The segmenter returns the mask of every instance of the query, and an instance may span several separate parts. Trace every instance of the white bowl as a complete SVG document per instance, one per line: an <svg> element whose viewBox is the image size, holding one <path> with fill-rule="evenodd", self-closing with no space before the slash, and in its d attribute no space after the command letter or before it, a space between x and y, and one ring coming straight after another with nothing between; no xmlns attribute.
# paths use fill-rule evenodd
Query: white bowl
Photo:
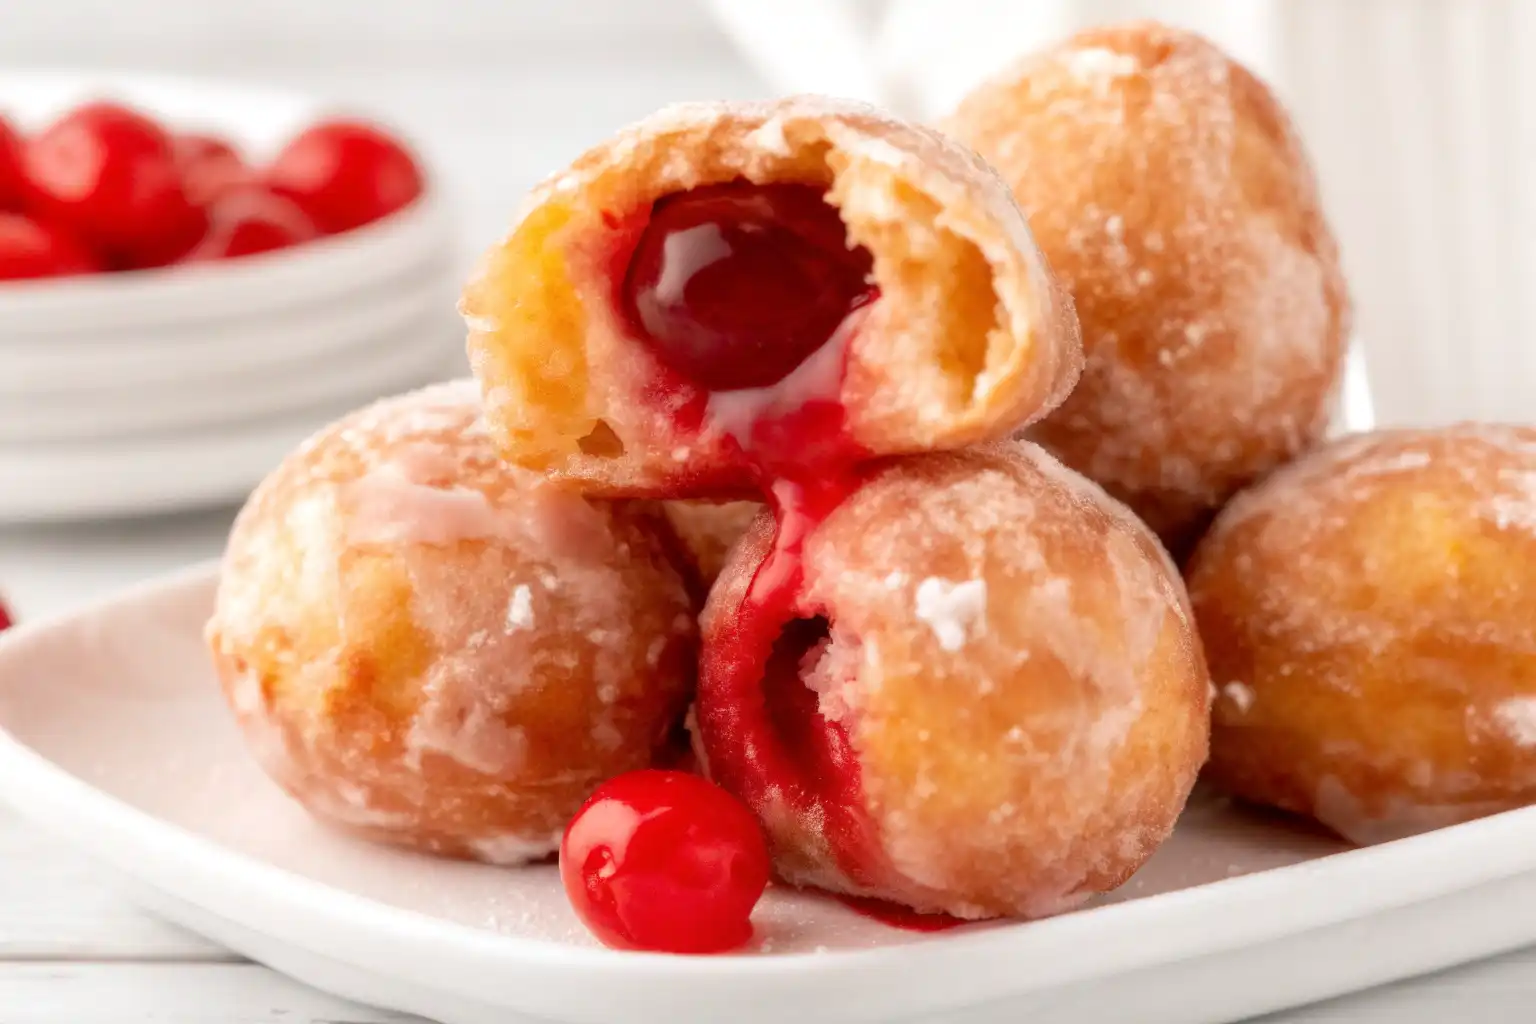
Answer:
<svg viewBox="0 0 1536 1024"><path fill-rule="evenodd" d="M162 391L182 389L189 380L205 387L262 376L270 380L279 371L297 378L309 375L320 363L356 355L376 339L398 333L402 323L418 322L432 312L444 320L452 315L456 287L446 280L445 267L433 264L419 269L434 287L399 282L348 295L346 299L301 309L277 310L265 317L236 317L209 323L192 322L156 328L132 328L109 335L79 334L44 345L30 338L19 344L0 340L0 402L94 402L109 393L155 392L151 400L158 401Z"/></svg>
<svg viewBox="0 0 1536 1024"><path fill-rule="evenodd" d="M459 342L452 327L457 231L429 167L422 196L406 208L360 229L271 253L225 262L0 285L0 520L140 513L239 497L297 440L332 417L379 396L441 376ZM128 73L51 71L0 73L0 111L31 130L77 103L96 98L117 99L155 114L176 130L215 130L235 141L254 162L267 158L285 139L328 111L323 102L281 91L210 81Z"/></svg>
<svg viewBox="0 0 1536 1024"><path fill-rule="evenodd" d="M192 387L173 379L133 388L105 388L62 394L39 392L6 398L0 402L0 449L25 444L46 445L201 430L292 413L319 405L362 404L378 396L406 390L440 374L450 357L462 349L462 332L456 320L436 304L390 323L388 329L368 334L349 347L305 361L299 373L288 367L211 376Z"/></svg>
<svg viewBox="0 0 1536 1024"><path fill-rule="evenodd" d="M462 372L462 356L427 363L388 386L366 393L354 393L263 419L208 425L172 433L0 446L0 523L65 522L107 517L159 514L237 502L296 446L323 426L383 393L407 389Z"/></svg>
<svg viewBox="0 0 1536 1024"><path fill-rule="evenodd" d="M431 255L452 255L455 236L452 218L428 167L424 194L410 206L370 225L281 251L228 262L26 282L0 284L0 320L10 335L39 333L53 336L101 328L211 320L301 306L410 273ZM124 101L164 118L173 127L214 129L234 140L254 159L264 159L285 139L328 110L323 102L283 91L195 79L148 75L55 71L0 73L0 109L31 129L84 99L106 97Z"/></svg>
<svg viewBox="0 0 1536 1024"><path fill-rule="evenodd" d="M201 635L212 603L215 571L205 566L61 621L25 626L0 637L0 798L122 874L150 906L236 950L337 994L453 1024L714 1024L861 1024L882 1020L953 1024L1067 1024L1108 1021L1184 1024L1230 1021L1453 965L1536 940L1536 807L1356 851L1304 827L1212 800L1192 802L1173 837L1126 887L1087 910L1039 922L982 924L930 936L892 929L811 894L772 888L754 916L758 941L738 956L689 957L604 951L577 924L552 865L512 870L432 859L361 843L316 825L254 766L220 694Z"/></svg>

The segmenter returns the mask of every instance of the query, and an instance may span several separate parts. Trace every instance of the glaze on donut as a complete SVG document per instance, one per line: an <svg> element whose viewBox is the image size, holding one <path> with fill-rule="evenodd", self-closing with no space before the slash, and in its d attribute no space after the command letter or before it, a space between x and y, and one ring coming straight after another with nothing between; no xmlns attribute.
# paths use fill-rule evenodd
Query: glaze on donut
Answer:
<svg viewBox="0 0 1536 1024"><path fill-rule="evenodd" d="M1536 535L1536 428L1469 425L1436 430L1391 431L1347 438L1288 467L1232 502L1200 545L1191 563L1189 587L1219 697L1215 705L1210 776L1239 797L1315 818L1352 841L1372 844L1536 802Z"/></svg>
<svg viewBox="0 0 1536 1024"><path fill-rule="evenodd" d="M966 97L945 128L994 164L1012 187L1055 274L1073 294L1088 362L1078 389L1029 435L1126 502L1180 555L1185 554L1216 511L1233 493L1315 445L1325 435L1349 331L1350 307L1336 245L1323 213L1312 169L1285 111L1262 83L1208 41L1190 33L1148 22L1090 30L1024 60Z"/></svg>
<svg viewBox="0 0 1536 1024"><path fill-rule="evenodd" d="M1206 755L1209 683L1180 580L1153 535L1123 507L1031 443L1008 442L960 453L936 454L880 464L846 494L798 520L792 507L761 516L732 555L705 608L696 733L709 775L752 805L768 833L780 875L791 882L968 918L1057 914L1122 883L1168 835Z"/></svg>
<svg viewBox="0 0 1536 1024"><path fill-rule="evenodd" d="M617 773L648 766L669 741L693 682L696 622L683 577L667 556L676 542L660 512L635 505L589 503L503 465L486 434L472 381L387 400L338 422L293 453L255 492L232 530L208 638L224 691L260 765L314 816L365 836L436 853L509 864L555 851L567 820L596 786Z"/></svg>

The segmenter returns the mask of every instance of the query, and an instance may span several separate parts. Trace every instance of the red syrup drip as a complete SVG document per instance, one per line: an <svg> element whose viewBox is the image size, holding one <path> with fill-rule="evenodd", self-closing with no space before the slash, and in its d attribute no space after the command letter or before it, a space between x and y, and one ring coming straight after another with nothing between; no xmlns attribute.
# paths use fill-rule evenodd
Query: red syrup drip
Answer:
<svg viewBox="0 0 1536 1024"><path fill-rule="evenodd" d="M839 895L835 898L854 912L892 927L913 932L929 933L950 930L973 922L941 913L923 913L902 905L875 898Z"/></svg>
<svg viewBox="0 0 1536 1024"><path fill-rule="evenodd" d="M760 812L774 805L822 835L840 872L864 883L885 861L864 805L858 761L843 727L821 716L817 696L801 679L801 661L831 629L821 610L802 607L805 541L860 483L868 452L850 437L842 397L849 345L879 291L869 280L872 259L863 248L849 248L842 220L814 186L737 183L680 192L655 204L625 273L620 302L632 328L666 367L657 397L673 400L673 414L684 429L715 428L727 435L770 502L776 525L772 547L754 574L734 615L703 653L698 707L712 777Z"/></svg>
<svg viewBox="0 0 1536 1024"><path fill-rule="evenodd" d="M839 870L854 881L870 883L872 873L885 859L864 805L859 763L844 727L821 716L817 695L802 680L802 661L830 631L826 618L803 606L804 542L859 484L861 476L846 468L820 481L776 480L769 495L777 523L772 548L756 570L730 623L705 650L700 675L698 712L704 731L714 741L707 752L712 776L759 811L776 804L796 817L797 827L819 832Z"/></svg>

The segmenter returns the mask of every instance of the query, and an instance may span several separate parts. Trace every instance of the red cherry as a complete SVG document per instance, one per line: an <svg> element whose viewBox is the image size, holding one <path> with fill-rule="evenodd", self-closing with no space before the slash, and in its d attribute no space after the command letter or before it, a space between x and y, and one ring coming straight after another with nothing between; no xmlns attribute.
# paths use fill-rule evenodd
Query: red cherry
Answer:
<svg viewBox="0 0 1536 1024"><path fill-rule="evenodd" d="M4 631L14 625L14 620L3 600L0 600L0 631Z"/></svg>
<svg viewBox="0 0 1536 1024"><path fill-rule="evenodd" d="M25 197L25 191L21 160L22 140L4 119L0 119L0 210L21 210Z"/></svg>
<svg viewBox="0 0 1536 1024"><path fill-rule="evenodd" d="M236 149L226 140L207 134L192 133L177 135L172 142L173 154L182 180L184 192L193 203L205 207L227 191L251 180L252 172L245 164Z"/></svg>
<svg viewBox="0 0 1536 1024"><path fill-rule="evenodd" d="M58 226L40 222L19 214L0 213L0 280L12 280L51 277L98 272L103 269L102 264L88 249L66 231Z"/></svg>
<svg viewBox="0 0 1536 1024"><path fill-rule="evenodd" d="M202 231L201 215L183 193L168 134L151 119L116 104L97 102L75 108L26 143L22 152L33 210L70 229L99 250L113 253L128 266L156 265L184 251Z"/></svg>
<svg viewBox="0 0 1536 1024"><path fill-rule="evenodd" d="M299 134L286 145L266 171L265 180L274 191L295 201L323 233L332 234L350 230L381 218L411 203L423 191L422 173L410 152L398 141L375 125L342 120L317 123Z"/></svg>
<svg viewBox="0 0 1536 1024"><path fill-rule="evenodd" d="M770 867L764 836L750 811L722 789L700 777L677 771L643 770L619 776L599 788L570 822L561 845L560 870L565 889L579 917L598 938L611 947L694 954L722 952L742 946L751 936L750 914L767 885Z"/></svg>
<svg viewBox="0 0 1536 1024"><path fill-rule="evenodd" d="M872 300L876 293L869 280L873 260L863 247L850 248L842 219L816 186L791 184L756 185L740 182L696 188L658 200L630 262L620 300L636 332L646 339L664 363L707 389L721 391L768 386L778 382L830 339L849 313Z"/></svg>
<svg viewBox="0 0 1536 1024"><path fill-rule="evenodd" d="M207 233L184 258L186 262L200 262L240 257L283 248L315 238L319 232L295 203L258 186L248 185L227 192L212 204L208 212L210 225Z"/></svg>

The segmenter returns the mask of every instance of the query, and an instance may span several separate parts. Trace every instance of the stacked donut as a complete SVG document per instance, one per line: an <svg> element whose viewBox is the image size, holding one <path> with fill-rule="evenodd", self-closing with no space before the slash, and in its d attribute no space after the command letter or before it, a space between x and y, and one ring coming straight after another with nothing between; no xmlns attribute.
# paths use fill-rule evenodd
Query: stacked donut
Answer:
<svg viewBox="0 0 1536 1024"><path fill-rule="evenodd" d="M1388 840L1530 804L1536 794L1536 431L1488 424L1378 432L1315 449L1323 434L1349 321L1347 295L1310 172L1284 111L1254 78L1199 38L1150 24L1095 30L1026 60L967 97L946 127L998 166L1026 209L1037 239L1076 301L1088 361L1083 383L1030 434L1129 504L1188 565L1188 586L1216 688L1209 777L1244 799L1313 818L1361 844Z"/></svg>
<svg viewBox="0 0 1536 1024"><path fill-rule="evenodd" d="M1211 686L1196 620L1221 683L1213 774L1239 794L1319 817L1349 835L1373 836L1409 811L1447 821L1522 801L1531 782L1536 673L1521 668L1527 606L1514 589L1536 514L1521 512L1536 447L1523 433L1476 431L1373 440L1319 454L1348 329L1348 300L1310 170L1285 114L1259 82L1199 37L1143 23L1088 33L1029 59L968 97L940 134L856 105L809 98L668 108L593 149L531 193L511 234L487 255L463 296L475 384L447 385L365 409L309 442L256 491L233 532L210 639L226 692L262 765L315 815L367 837L507 865L554 853L582 918L612 944L704 952L737 944L770 869L783 882L965 919L1058 914L1124 882L1169 834L1208 753ZM1436 577L1359 531L1365 508L1373 530L1432 530L1412 554L1428 567L1454 563L1465 588L1426 596ZM1435 675L1471 650L1486 672L1459 690ZM1176 567L1229 499L1257 482L1223 514L1192 560L1193 607ZM1374 736L1362 715L1382 705L1403 713ZM1448 734L1444 707L1466 714L1466 735Z"/></svg>

